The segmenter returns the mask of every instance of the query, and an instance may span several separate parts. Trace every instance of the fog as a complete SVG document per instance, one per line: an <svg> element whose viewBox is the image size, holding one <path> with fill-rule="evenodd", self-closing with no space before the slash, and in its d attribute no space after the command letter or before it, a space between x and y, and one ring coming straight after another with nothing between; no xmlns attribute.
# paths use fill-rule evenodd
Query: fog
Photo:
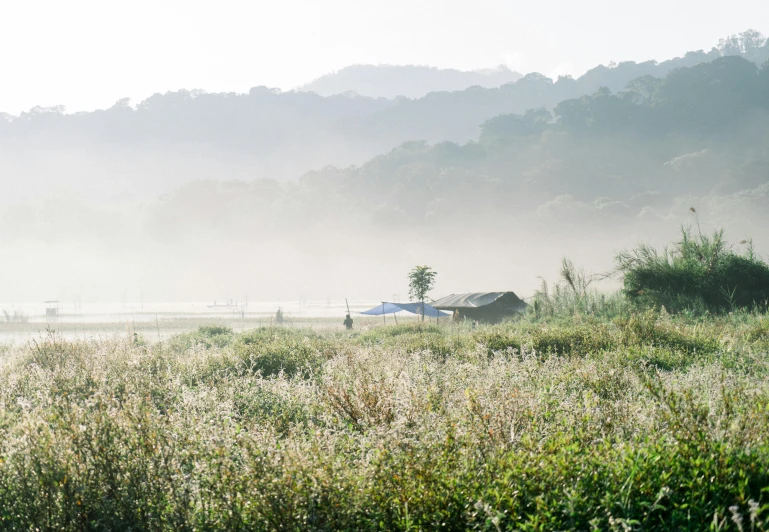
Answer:
<svg viewBox="0 0 769 532"><path fill-rule="evenodd" d="M454 69L439 69L432 67L410 65L406 66L388 65L353 65L332 73L327 74L297 88L301 91L312 92L326 96L338 94L353 94L372 97L396 98L403 97L416 99L421 98L432 92L459 91L475 86L487 88L495 88L505 84L515 82L523 76L519 73L511 70L505 65L499 65L494 68L471 71L462 71Z"/></svg>
<svg viewBox="0 0 769 532"><path fill-rule="evenodd" d="M554 280L563 256L592 272L612 271L615 253L644 241L660 247L677 238L680 224L697 224L704 233L723 227L734 246L751 236L758 252L769 257L769 65L769 46L764 38L748 32L706 52L693 52L665 62L623 63L597 67L578 79L529 74L514 82L485 87L456 88L436 69L420 71L433 93L409 93L414 79L389 76L376 93L370 74L360 85L350 75L329 74L324 95L256 87L246 94L182 91L156 95L142 102L120 101L107 110L70 114L59 108L37 108L23 114L0 116L0 206L0 301L208 301L247 297L253 301L343 298L383 300L407 294L406 272L417 264L428 264L439 273L432 296L463 292L512 290L527 297L545 280ZM603 289L616 289L617 281L608 280Z"/></svg>

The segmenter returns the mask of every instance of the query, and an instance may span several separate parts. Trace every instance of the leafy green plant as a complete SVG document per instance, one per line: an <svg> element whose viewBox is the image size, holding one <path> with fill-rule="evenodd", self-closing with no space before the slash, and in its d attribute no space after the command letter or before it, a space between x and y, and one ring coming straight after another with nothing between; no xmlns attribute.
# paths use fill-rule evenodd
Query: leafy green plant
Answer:
<svg viewBox="0 0 769 532"><path fill-rule="evenodd" d="M434 285L437 273L428 266L416 266L408 273L409 281L409 294L411 299L419 302L424 306L425 298ZM424 314L422 314L422 321L424 321Z"/></svg>
<svg viewBox="0 0 769 532"><path fill-rule="evenodd" d="M559 280L550 285L543 279L539 289L535 291L534 295L528 307L528 318L535 320L547 320L555 318L565 318L569 319L576 315L613 318L630 312L626 301L620 294L612 293L602 293L590 287L595 283L608 278L610 274L587 274L584 269L576 267L570 259L564 257L561 264Z"/></svg>
<svg viewBox="0 0 769 532"><path fill-rule="evenodd" d="M737 253L724 240L723 231L717 231L710 237L699 232L695 235L690 228L683 227L681 231L681 240L659 252L650 246L642 245L634 250L620 253L617 257L618 270L622 273L624 284L623 292L634 303L644 306L664 307L670 312L679 312L690 309L706 312L722 313L741 308L766 307L769 302L769 266L756 256L749 241L745 253Z"/></svg>

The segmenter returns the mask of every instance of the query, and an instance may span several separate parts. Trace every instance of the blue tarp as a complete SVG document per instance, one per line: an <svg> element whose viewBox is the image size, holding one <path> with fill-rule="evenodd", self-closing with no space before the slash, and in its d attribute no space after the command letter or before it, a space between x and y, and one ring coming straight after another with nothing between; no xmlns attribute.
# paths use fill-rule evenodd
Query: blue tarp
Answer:
<svg viewBox="0 0 769 532"><path fill-rule="evenodd" d="M361 312L361 314L368 315L375 315L392 314L403 311L401 307L396 304L392 303L385 302L367 311Z"/></svg>
<svg viewBox="0 0 769 532"><path fill-rule="evenodd" d="M420 315L422 314L422 303L399 303L383 302L383 303L367 311L360 313L366 315L375 315L392 314L404 311ZM442 312L425 303L424 306L424 315L428 317L449 317L450 314Z"/></svg>
<svg viewBox="0 0 769 532"><path fill-rule="evenodd" d="M424 315L428 317L447 317L451 316L451 314L439 311L439 310L427 304L417 303L398 303L397 305L401 307L402 309L415 314L422 314L422 307L424 304Z"/></svg>

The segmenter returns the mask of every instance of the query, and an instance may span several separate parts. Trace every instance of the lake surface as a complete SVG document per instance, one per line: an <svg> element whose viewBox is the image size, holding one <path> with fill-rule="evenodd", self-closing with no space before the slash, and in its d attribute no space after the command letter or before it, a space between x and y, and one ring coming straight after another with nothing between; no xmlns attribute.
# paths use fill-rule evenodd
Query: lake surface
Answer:
<svg viewBox="0 0 769 532"><path fill-rule="evenodd" d="M41 303L0 303L0 322L7 322L6 311L13 321L13 313L20 313L28 323L107 323L133 321L154 321L159 318L225 318L233 316L269 317L274 315L280 307L286 317L317 318L345 317L346 305L344 301L281 301L259 302L217 301L215 302L193 302L93 303L61 302L57 305ZM380 303L376 301L350 301L350 311L356 313L371 308ZM58 307L58 316L46 316L46 307Z"/></svg>
<svg viewBox="0 0 769 532"><path fill-rule="evenodd" d="M39 302L27 303L0 303L0 342L17 344L39 338L52 330L64 338L79 339L102 339L136 332L148 340L156 340L194 329L205 324L219 324L228 326L238 331L276 324L275 316L278 309L282 309L285 326L322 328L335 327L342 328L342 322L347 311L345 301L330 300L326 301L280 301L258 302L219 301L213 302L125 302L114 303L61 302L57 305ZM383 323L381 319L365 318L356 314L378 305L379 301L350 301L350 310L357 324L361 326ZM56 316L46 315L46 307L59 309Z"/></svg>

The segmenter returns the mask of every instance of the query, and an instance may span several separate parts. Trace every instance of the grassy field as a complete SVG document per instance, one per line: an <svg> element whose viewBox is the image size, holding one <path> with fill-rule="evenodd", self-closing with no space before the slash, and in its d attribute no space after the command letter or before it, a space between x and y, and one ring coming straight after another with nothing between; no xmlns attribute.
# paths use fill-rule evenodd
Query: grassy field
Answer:
<svg viewBox="0 0 769 532"><path fill-rule="evenodd" d="M131 336L135 333L143 338L146 342L153 343L177 335L193 331L202 326L214 325L228 327L237 333L254 329L273 326L273 316L261 316L247 315L243 318L231 315L227 315L217 318L190 315L186 316L161 317L156 320L136 320L114 321L72 322L52 320L46 323L33 322L21 323L10 323L0 322L0 344L26 344L43 336L50 330L55 330L60 339L89 341L94 340L109 341L117 337ZM295 329L299 328L319 331L342 330L343 314L335 318L321 317L301 317L287 316L282 328ZM383 322L382 318L355 316L356 329L368 329L381 326ZM413 323L417 321L416 317L403 316L398 319L400 323ZM394 320L390 316L386 324L392 324Z"/></svg>
<svg viewBox="0 0 769 532"><path fill-rule="evenodd" d="M148 343L132 335L90 342L65 340L53 333L27 345L0 348L0 529L9 530L594 530L769 530L769 316L739 312L723 318L676 318L653 312L622 318L527 319L499 326L477 327L399 325L346 333L305 328L263 328L239 333L218 325Z"/></svg>

